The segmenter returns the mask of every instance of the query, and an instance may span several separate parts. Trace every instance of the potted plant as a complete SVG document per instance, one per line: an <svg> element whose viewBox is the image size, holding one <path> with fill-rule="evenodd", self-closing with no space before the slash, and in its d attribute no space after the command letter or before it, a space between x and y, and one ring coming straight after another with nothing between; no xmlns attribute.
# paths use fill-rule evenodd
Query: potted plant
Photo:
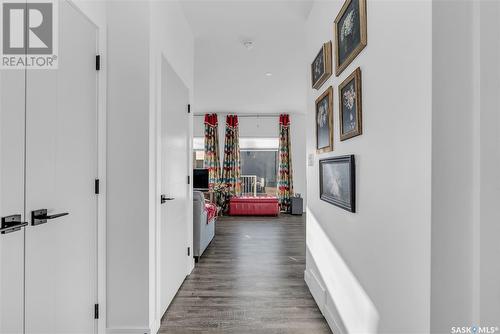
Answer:
<svg viewBox="0 0 500 334"><path fill-rule="evenodd" d="M227 213L228 209L229 201L232 196L232 193L229 187L227 187L225 183L218 183L214 185L213 189L215 201L215 203L217 206L219 215L223 215Z"/></svg>

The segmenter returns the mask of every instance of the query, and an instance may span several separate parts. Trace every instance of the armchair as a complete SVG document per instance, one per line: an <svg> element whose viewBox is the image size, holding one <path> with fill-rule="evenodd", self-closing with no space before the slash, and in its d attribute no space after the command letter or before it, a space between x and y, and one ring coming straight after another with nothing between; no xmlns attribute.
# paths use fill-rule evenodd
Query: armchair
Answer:
<svg viewBox="0 0 500 334"><path fill-rule="evenodd" d="M213 239L215 235L215 231L216 217L211 221L207 223L207 212L205 208L205 201L204 194L199 191L194 191L193 196L193 255L196 262L203 253Z"/></svg>

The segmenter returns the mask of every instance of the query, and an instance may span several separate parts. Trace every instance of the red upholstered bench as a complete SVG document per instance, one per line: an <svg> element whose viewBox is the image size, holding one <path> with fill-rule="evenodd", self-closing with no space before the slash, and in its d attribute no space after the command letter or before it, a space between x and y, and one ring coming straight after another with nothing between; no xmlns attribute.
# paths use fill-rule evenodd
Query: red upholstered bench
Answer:
<svg viewBox="0 0 500 334"><path fill-rule="evenodd" d="M275 216L279 215L279 208L278 199L275 197L231 197L229 204L229 215L238 216L236 215L245 216Z"/></svg>

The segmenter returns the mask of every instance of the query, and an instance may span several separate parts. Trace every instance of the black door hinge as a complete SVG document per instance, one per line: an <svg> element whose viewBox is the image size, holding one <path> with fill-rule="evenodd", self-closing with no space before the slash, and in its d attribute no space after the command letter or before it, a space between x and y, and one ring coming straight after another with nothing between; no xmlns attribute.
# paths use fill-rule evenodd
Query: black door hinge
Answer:
<svg viewBox="0 0 500 334"><path fill-rule="evenodd" d="M187 183L189 186L190 182L190 177L188 174L187 179Z"/></svg>
<svg viewBox="0 0 500 334"><path fill-rule="evenodd" d="M94 319L99 319L99 304L95 304L94 307Z"/></svg>
<svg viewBox="0 0 500 334"><path fill-rule="evenodd" d="M96 55L96 71L99 71L101 66L100 65L100 55Z"/></svg>
<svg viewBox="0 0 500 334"><path fill-rule="evenodd" d="M192 105L188 104L188 113L192 112L191 111L191 106Z"/></svg>
<svg viewBox="0 0 500 334"><path fill-rule="evenodd" d="M99 194L100 188L99 190L100 186L100 182L99 179L95 179L95 194Z"/></svg>
<svg viewBox="0 0 500 334"><path fill-rule="evenodd" d="M190 256L190 247L188 247L187 250L187 255Z"/></svg>

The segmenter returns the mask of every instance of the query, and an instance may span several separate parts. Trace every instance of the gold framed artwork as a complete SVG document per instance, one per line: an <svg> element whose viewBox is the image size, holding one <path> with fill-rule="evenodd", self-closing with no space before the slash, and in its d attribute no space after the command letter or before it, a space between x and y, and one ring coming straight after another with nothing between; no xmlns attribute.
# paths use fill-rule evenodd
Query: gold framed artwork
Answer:
<svg viewBox="0 0 500 334"><path fill-rule="evenodd" d="M332 46L331 40L323 45L311 65L311 72L312 88L319 89L326 80L331 76L332 72L332 54L331 50Z"/></svg>
<svg viewBox="0 0 500 334"><path fill-rule="evenodd" d="M338 89L339 97L339 116L340 140L342 141L362 134L362 104L361 71L359 67L340 84Z"/></svg>
<svg viewBox="0 0 500 334"><path fill-rule="evenodd" d="M330 86L323 94L316 99L315 107L316 117L316 150L318 154L333 151L333 88Z"/></svg>
<svg viewBox="0 0 500 334"><path fill-rule="evenodd" d="M343 71L367 45L367 25L366 0L346 0L334 22L334 31L336 51L335 64L335 70L336 76L339 76Z"/></svg>

